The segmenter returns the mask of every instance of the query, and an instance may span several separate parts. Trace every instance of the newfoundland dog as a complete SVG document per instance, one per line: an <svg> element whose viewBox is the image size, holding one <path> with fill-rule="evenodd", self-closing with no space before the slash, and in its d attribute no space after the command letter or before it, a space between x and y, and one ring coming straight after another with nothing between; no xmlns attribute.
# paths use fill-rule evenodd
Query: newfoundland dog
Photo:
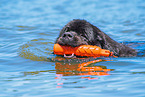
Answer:
<svg viewBox="0 0 145 97"><path fill-rule="evenodd" d="M111 51L115 54L114 55L121 57L136 56L137 53L136 50L132 49L133 48L127 47L127 46L117 42L112 39L106 34L100 30L100 29L95 26L84 20L76 19L75 19L71 21L63 27L63 28L60 32L59 36L56 41L55 43L57 43L61 45L66 45L70 46L75 47L82 45L95 45L101 47L102 49L106 49Z"/></svg>

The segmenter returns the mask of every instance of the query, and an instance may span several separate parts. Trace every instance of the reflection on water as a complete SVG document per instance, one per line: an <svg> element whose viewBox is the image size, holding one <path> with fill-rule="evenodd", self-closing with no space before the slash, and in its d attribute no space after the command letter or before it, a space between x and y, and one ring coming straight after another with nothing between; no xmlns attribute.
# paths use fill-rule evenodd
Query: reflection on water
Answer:
<svg viewBox="0 0 145 97"><path fill-rule="evenodd" d="M65 76L81 75L95 75L99 76L104 75L109 75L108 73L109 71L113 71L113 69L107 69L107 67L105 66L94 66L93 63L95 63L100 62L105 60L97 59L99 60L88 61L90 62L78 63L70 63L56 62L55 64L56 74L59 74ZM47 70L43 71L36 71L28 72L24 72L24 75L33 75L38 74L42 72L48 72L51 70Z"/></svg>
<svg viewBox="0 0 145 97"><path fill-rule="evenodd" d="M64 76L80 76L80 79L86 79L90 80L95 79L99 79L95 76L99 76L110 75L109 72L110 71L111 71L114 69L110 70L112 69L107 69L106 66L94 66L93 63L101 62L103 60L99 59L97 60L92 61L81 63L81 64L65 63L65 64L61 62L60 64L60 62L56 62L55 64L56 74L57 77L54 78L60 80L65 80L61 77ZM59 81L57 83L57 88L62 88L64 83ZM81 88L85 88L83 87L78 87ZM102 68L103 67L105 68Z"/></svg>
<svg viewBox="0 0 145 97"><path fill-rule="evenodd" d="M99 60L95 60L81 63L69 63L59 62L55 62L55 70L54 69L53 71L54 73L54 70L56 73L56 77L54 79L58 80L57 83L57 87L55 88L62 88L62 87L64 83L62 81L61 84L59 80L65 80L61 77L64 76L80 76L80 79L87 79L89 80L98 79L97 76L101 76L110 75L109 72L109 71L113 71L113 69L107 69L107 67L105 66L95 66L94 63L105 61L109 61L110 60L105 60L97 59ZM38 71L24 72L24 76L31 75L36 75L40 73L47 72L52 72L52 71L52 70L44 70L42 71Z"/></svg>
<svg viewBox="0 0 145 97"><path fill-rule="evenodd" d="M91 64L95 63L103 61L100 59L98 60L97 60L86 62L80 64L66 63L65 64L58 62L55 63L56 67L55 65L56 73L56 74L60 74L64 76L68 76L79 75L95 75L99 76L104 75L109 75L107 72L112 70L110 69L105 68L107 67L103 68L101 66L97 66L91 65Z"/></svg>

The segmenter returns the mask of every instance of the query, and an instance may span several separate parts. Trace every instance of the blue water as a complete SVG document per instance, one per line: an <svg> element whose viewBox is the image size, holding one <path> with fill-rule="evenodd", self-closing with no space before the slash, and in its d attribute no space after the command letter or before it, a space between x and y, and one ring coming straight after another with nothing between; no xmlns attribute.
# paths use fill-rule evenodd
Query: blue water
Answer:
<svg viewBox="0 0 145 97"><path fill-rule="evenodd" d="M88 21L94 25L98 27L116 41L120 42L124 42L125 44L134 48L140 52L145 52L145 0L107 0L109 1L101 0L60 0L56 1L52 0L0 0L0 97L91 97L89 96L96 97L98 96L103 97L145 97L145 58L143 53L139 53L140 57L111 58L111 59L108 58L109 61L98 62L94 64L90 64L89 67L91 68L99 66L110 71L79 71L78 67L84 60L79 60L78 64L75 59L71 61L69 60L65 60L52 54L54 42L63 26L73 19L84 19Z"/></svg>

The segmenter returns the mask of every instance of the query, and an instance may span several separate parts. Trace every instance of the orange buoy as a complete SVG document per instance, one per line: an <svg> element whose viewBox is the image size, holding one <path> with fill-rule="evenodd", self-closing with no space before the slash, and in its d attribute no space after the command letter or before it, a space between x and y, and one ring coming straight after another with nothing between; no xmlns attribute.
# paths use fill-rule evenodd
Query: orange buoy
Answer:
<svg viewBox="0 0 145 97"><path fill-rule="evenodd" d="M59 55L65 55L63 54L68 55L76 54L74 55L78 56L83 56L94 57L98 57L102 56L106 57L113 56L113 52L108 51L110 50L101 49L101 48L97 46L87 45L83 45L76 47L67 46L63 46L58 44L54 44L54 49L53 47L54 51L54 54Z"/></svg>

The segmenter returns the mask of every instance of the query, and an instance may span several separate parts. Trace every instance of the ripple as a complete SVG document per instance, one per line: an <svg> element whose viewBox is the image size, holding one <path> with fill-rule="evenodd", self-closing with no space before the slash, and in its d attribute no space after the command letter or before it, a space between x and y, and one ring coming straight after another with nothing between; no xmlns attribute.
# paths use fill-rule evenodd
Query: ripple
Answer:
<svg viewBox="0 0 145 97"><path fill-rule="evenodd" d="M41 39L34 39L27 43L21 46L18 51L19 52L19 56L24 57L24 58L33 60L38 61L42 61L47 60L47 56L48 57L52 54L53 50L53 43L49 42L45 39L39 38Z"/></svg>

